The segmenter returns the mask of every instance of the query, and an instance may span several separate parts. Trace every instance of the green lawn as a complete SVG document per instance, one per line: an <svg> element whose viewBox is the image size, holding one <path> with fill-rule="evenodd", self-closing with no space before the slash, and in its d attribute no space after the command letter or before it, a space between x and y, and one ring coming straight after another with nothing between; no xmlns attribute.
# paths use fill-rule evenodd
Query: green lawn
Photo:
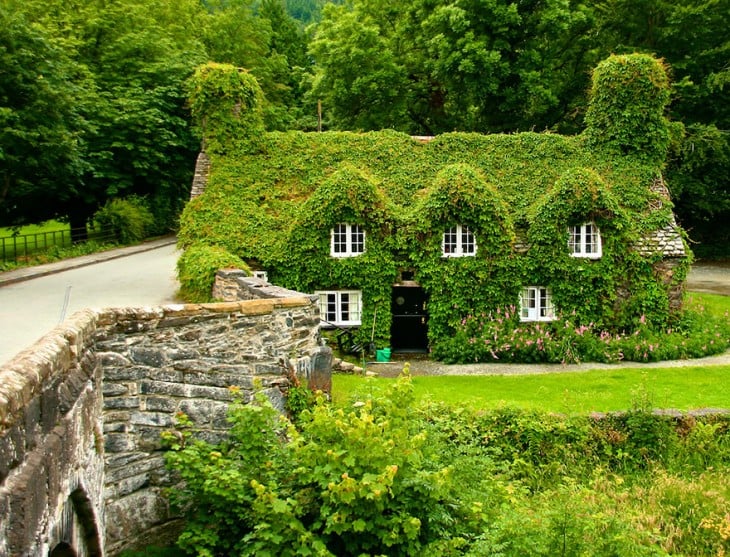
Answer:
<svg viewBox="0 0 730 557"><path fill-rule="evenodd" d="M40 224L25 225L20 228L19 233L22 234L31 234L44 233L62 230L69 230L69 224L53 220L50 220ZM0 237L9 237L13 235L14 229L10 227L0 227Z"/></svg>
<svg viewBox="0 0 730 557"><path fill-rule="evenodd" d="M507 405L565 413L579 413L624 410L636 405L649 404L653 407L685 410L701 408L730 408L730 366L696 366L677 368L620 368L579 372L515 376L416 376L413 382L418 399L429 399L455 405L486 409ZM333 379L333 397L336 403L343 403L359 392L373 392L386 387L393 379L343 375L335 375ZM699 307L716 316L727 316L730 311L730 297L710 294L688 293L687 300L689 305Z"/></svg>
<svg viewBox="0 0 730 557"><path fill-rule="evenodd" d="M516 376L419 376L412 378L416 395L419 399L430 399L452 405L486 409L507 405L571 414L625 410L637 405L685 410L710 407L715 408L730 408L730 366L716 366L708 367L694 366L679 368L626 369ZM386 387L393 379L343 375L333 377L333 397L336 403L344 403L357 393L372 393Z"/></svg>

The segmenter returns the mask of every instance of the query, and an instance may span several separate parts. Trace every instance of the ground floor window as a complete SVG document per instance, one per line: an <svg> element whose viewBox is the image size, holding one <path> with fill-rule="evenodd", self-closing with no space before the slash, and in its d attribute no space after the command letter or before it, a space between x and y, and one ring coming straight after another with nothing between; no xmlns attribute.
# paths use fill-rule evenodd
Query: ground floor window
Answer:
<svg viewBox="0 0 730 557"><path fill-rule="evenodd" d="M521 321L550 321L555 319L555 314L551 294L549 288L538 286L531 286L523 288L520 298L520 312Z"/></svg>
<svg viewBox="0 0 730 557"><path fill-rule="evenodd" d="M320 318L323 326L358 326L361 324L362 302L362 296L361 291L349 290L337 290L335 291L316 291L315 294L319 296L319 300Z"/></svg>

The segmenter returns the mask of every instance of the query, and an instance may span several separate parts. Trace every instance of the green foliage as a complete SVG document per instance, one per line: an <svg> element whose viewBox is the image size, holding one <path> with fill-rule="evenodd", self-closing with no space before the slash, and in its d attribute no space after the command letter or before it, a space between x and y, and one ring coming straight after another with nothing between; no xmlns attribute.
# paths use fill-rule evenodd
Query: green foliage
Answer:
<svg viewBox="0 0 730 557"><path fill-rule="evenodd" d="M311 97L322 100L333 129L393 129L414 134L435 134L454 130L490 132L552 127L562 119L573 120L572 108L586 87L587 72L594 60L590 48L591 12L584 7L551 0L539 3L517 4L499 0L485 4L472 1L418 0L402 3L384 2L380 0L356 0L340 6L326 6L309 48L316 61Z"/></svg>
<svg viewBox="0 0 730 557"><path fill-rule="evenodd" d="M648 324L643 316L629 332L612 332L593 323L583 324L577 314L547 323L520 323L517 310L513 305L490 312L481 312L470 314L454 327L454 335L437 340L433 348L434 357L449 363L499 362L548 363L576 363L584 361L611 363L621 361L651 362L703 357L724 352L730 347L730 327L726 316L716 316L704 311L688 311L668 329L655 329Z"/></svg>
<svg viewBox="0 0 730 557"><path fill-rule="evenodd" d="M468 502L454 497L456 487L449 470L440 463L427 431L421 431L412 401L410 379L405 375L385 397L360 402L347 412L320 402L312 411L304 414L299 432L281 418L262 394L251 405L237 399L230 408L231 435L217 446L194 440L186 429L166 435L173 450L166 454L167 463L185 482L184 489L173 490L174 501L185 509L187 525L178 542L183 548L198 555L236 554L241 555L449 555L448 549L475 526L478 519Z"/></svg>
<svg viewBox="0 0 730 557"><path fill-rule="evenodd" d="M670 132L665 112L670 96L670 87L666 69L661 61L649 55L635 54L631 55L614 56L600 63L594 71L589 105L586 115L586 138L594 145L603 147L624 155L633 155L647 159L658 166L665 162L670 142Z"/></svg>
<svg viewBox="0 0 730 557"><path fill-rule="evenodd" d="M411 380L407 370L384 395L367 387L341 408L320 402L304 413L297 429L275 411L261 392L248 404L237 394L230 409L231 434L216 446L196 439L191 421L179 414L177 430L164 434L170 448L165 459L183 482L170 492L173 502L185 512L186 528L177 542L184 551L197 555L422 555L426 556L487 555L641 555L717 555L727 548L727 506L730 501L730 420L724 415L674 417L652 413L645 394L638 393L635 407L627 413L570 417L504 407L487 412L434 404L414 405Z"/></svg>
<svg viewBox="0 0 730 557"><path fill-rule="evenodd" d="M154 218L144 199L137 197L131 197L124 199L111 199L99 210L94 215L94 221L103 228L111 230L117 239L124 244L138 242L146 238L154 226Z"/></svg>
<svg viewBox="0 0 730 557"><path fill-rule="evenodd" d="M54 37L51 31L33 23L25 13L13 9L4 3L0 8L0 65L3 74L0 83L0 225L13 225L37 222L64 215L67 203L75 197L73 189L88 166L84 156L83 138L91 126L84 114L83 105L90 84L84 68L67 53L65 44Z"/></svg>
<svg viewBox="0 0 730 557"><path fill-rule="evenodd" d="M661 162L593 149L584 138L532 133L508 135L442 134L424 145L401 133L385 131L359 134L340 132L310 134L270 132L257 137L257 152L230 143L226 154L212 156L212 174L203 196L191 201L181 218L180 243L184 248L201 239L266 268L273 282L301 291L355 289L363 292L363 311L359 342L368 343L374 328L376 345L387 346L391 328L390 289L400 270L411 269L428 296L429 333L432 346L452 338L463 318L518 304L521 287L533 284L551 287L561 314L575 316L578 326L591 324L613 332L637 328L641 314L655 327L666 327L671 318L669 292L687 274L688 258L677 262L672 281L663 285L653 270L660 255L643 255L632 248L635 242L672 222L671 204L649 189L659 175ZM568 226L594 221L602 232L604 256L594 261L568 255ZM336 223L362 224L366 233L366 252L355 258L330 258L330 231ZM444 258L441 254L442 233L458 223L473 228L478 248L475 257Z"/></svg>
<svg viewBox="0 0 730 557"><path fill-rule="evenodd" d="M177 265L178 278L181 286L179 294L185 300L191 302L212 302L212 290L217 270L224 268L235 268L249 271L248 267L241 259L219 247L198 244L188 248L178 260Z"/></svg>
<svg viewBox="0 0 730 557"><path fill-rule="evenodd" d="M263 95L256 79L246 71L228 64L210 63L197 68L189 83L189 94L191 113L197 124L202 130L206 150L216 154L226 152L238 141L244 141L244 145L254 145L263 131L262 109Z"/></svg>

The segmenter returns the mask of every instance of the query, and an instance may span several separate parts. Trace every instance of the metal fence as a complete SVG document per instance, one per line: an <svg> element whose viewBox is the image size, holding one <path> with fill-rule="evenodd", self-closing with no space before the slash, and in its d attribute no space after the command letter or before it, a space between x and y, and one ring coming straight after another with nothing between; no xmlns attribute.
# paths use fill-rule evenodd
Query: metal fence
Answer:
<svg viewBox="0 0 730 557"><path fill-rule="evenodd" d="M117 241L113 230L95 228L86 230L67 228L53 231L28 234L19 234L6 237L0 237L0 261L4 262L21 260L44 252L54 247L61 248L69 247L73 245L90 241L104 243Z"/></svg>

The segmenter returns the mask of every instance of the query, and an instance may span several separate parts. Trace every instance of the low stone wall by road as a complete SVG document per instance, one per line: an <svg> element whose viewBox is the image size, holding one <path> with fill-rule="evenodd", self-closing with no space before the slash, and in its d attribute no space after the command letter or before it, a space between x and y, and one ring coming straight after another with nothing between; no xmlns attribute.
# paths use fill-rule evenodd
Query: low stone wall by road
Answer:
<svg viewBox="0 0 730 557"><path fill-rule="evenodd" d="M209 439L218 439L227 430L226 407L232 385L251 395L256 384L260 384L274 404L282 409L292 372L305 376L327 367L332 355L320 346L318 309L312 297L292 292L286 297L213 304L81 311L0 369L0 555L24 556L49 555L68 549L85 556L115 555L124 548L146 545L176 533L177 523L162 492L168 481L159 434L171 425L175 412L185 412L200 425Z"/></svg>

